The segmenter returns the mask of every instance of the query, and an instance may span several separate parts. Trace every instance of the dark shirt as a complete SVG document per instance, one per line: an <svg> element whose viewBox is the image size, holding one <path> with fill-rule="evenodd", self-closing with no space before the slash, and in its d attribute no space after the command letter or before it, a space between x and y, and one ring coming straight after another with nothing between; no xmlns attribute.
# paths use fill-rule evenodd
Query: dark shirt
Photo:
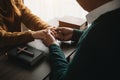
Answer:
<svg viewBox="0 0 120 80"><path fill-rule="evenodd" d="M119 61L120 62L120 23L120 9L118 9L104 14L100 16L97 20L95 20L87 30L86 29L82 35L80 30L79 33L80 34L74 35L74 34L78 32L79 31L75 30L73 36L76 37L76 36L78 37L79 36L80 38L77 46L75 55L72 61L69 64L65 58L64 54L60 48L60 47L54 44L49 47L50 53L50 59L51 71L50 80L118 80L120 79L119 75L120 69Z"/></svg>

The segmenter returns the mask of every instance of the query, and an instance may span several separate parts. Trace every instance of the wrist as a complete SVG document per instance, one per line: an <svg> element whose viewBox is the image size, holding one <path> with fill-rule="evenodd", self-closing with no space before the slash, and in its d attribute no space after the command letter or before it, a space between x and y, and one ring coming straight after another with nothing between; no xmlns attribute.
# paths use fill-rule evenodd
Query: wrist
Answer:
<svg viewBox="0 0 120 80"><path fill-rule="evenodd" d="M59 42L56 41L48 45L49 48L51 45L55 45L60 46Z"/></svg>
<svg viewBox="0 0 120 80"><path fill-rule="evenodd" d="M54 44L58 46L60 46L60 45L57 41L52 44Z"/></svg>
<svg viewBox="0 0 120 80"><path fill-rule="evenodd" d="M33 38L36 39L36 32L34 31L30 31L30 33L31 33Z"/></svg>

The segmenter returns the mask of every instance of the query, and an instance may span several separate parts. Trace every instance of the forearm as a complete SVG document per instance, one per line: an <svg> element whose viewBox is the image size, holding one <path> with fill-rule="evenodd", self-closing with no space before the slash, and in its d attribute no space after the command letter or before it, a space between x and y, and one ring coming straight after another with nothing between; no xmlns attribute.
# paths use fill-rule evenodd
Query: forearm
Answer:
<svg viewBox="0 0 120 80"><path fill-rule="evenodd" d="M50 78L52 79L50 80L62 80L64 78L68 65L68 63L64 55L64 54L60 48L60 47L54 44L49 47L50 53L50 58L49 56L50 60L51 70L52 70Z"/></svg>
<svg viewBox="0 0 120 80"><path fill-rule="evenodd" d="M27 43L28 42L35 40L34 39L32 36L31 32L25 31L27 32L12 32L14 33L10 32L7 32L3 30L0 30L0 38L1 36L0 41L0 48L10 46L8 47L13 46Z"/></svg>

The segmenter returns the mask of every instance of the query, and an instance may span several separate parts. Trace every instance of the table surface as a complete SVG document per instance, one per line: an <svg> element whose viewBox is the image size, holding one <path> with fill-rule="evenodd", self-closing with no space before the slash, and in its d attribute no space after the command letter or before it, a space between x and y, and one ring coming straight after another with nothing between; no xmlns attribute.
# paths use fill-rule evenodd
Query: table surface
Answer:
<svg viewBox="0 0 120 80"><path fill-rule="evenodd" d="M47 58L43 59L44 60L40 62L36 65L32 67L25 67L21 65L16 61L13 61L9 60L9 58L7 56L3 55L4 56L0 56L0 80L50 80L48 79L44 79L50 72L50 68L49 64L47 60ZM62 43L61 46L62 49L65 54L66 57L74 50L75 46L71 44L66 43Z"/></svg>

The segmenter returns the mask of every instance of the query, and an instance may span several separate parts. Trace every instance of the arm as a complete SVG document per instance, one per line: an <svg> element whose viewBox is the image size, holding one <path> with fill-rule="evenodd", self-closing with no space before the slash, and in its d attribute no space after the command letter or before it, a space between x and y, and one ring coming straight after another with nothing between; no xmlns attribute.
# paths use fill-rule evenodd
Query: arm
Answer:
<svg viewBox="0 0 120 80"><path fill-rule="evenodd" d="M49 80L60 80L64 77L64 73L65 74L67 69L68 63L64 55L64 54L58 45L59 45L56 40L52 34L53 34L53 32L49 30L48 30L44 32L44 37L42 39L43 43L47 46L49 47L49 58L51 69L52 69L50 77L51 79Z"/></svg>
<svg viewBox="0 0 120 80"><path fill-rule="evenodd" d="M27 43L28 42L35 40L34 39L32 36L31 32L28 31L24 32L9 32L5 31L2 27L4 26L0 26L0 48L5 47L6 47L10 46L8 47L13 46Z"/></svg>
<svg viewBox="0 0 120 80"><path fill-rule="evenodd" d="M56 40L54 36L52 35L58 35L62 37L63 37L67 34L67 36L69 32L70 33L69 38L71 37L73 30L72 29L60 28L56 30L58 32L49 31L51 30L45 31L45 34L43 38L42 39L43 43L50 48L49 49L50 56L49 56L51 68L51 75L50 76L51 80L64 80L65 76L66 78L66 73L68 69L68 65L69 65L64 55L64 54L60 48L56 43ZM68 39L67 37L66 39ZM67 29L67 32L66 31Z"/></svg>
<svg viewBox="0 0 120 80"><path fill-rule="evenodd" d="M40 19L40 18L33 14L31 12L24 4L22 1L23 0L21 0L17 2L17 5L21 13L21 19L23 23L24 23L26 27L30 29L35 31L38 30L44 29L48 27L50 27L50 25Z"/></svg>
<svg viewBox="0 0 120 80"><path fill-rule="evenodd" d="M49 48L50 53L50 57L48 58L50 58L50 62L51 68L52 71L50 76L51 80L62 80L64 77L67 70L68 64L68 63L64 55L64 54L60 48L60 47L54 44L52 44Z"/></svg>
<svg viewBox="0 0 120 80"><path fill-rule="evenodd" d="M60 47L54 44L53 44L49 46L49 49L50 53L49 51L50 55L49 57L50 61L51 71L50 80L63 80L69 75L65 73L69 72L68 71L69 64L66 59L64 54ZM78 41L83 32L84 31L81 31L76 29L74 30L73 31L72 40L74 41Z"/></svg>

